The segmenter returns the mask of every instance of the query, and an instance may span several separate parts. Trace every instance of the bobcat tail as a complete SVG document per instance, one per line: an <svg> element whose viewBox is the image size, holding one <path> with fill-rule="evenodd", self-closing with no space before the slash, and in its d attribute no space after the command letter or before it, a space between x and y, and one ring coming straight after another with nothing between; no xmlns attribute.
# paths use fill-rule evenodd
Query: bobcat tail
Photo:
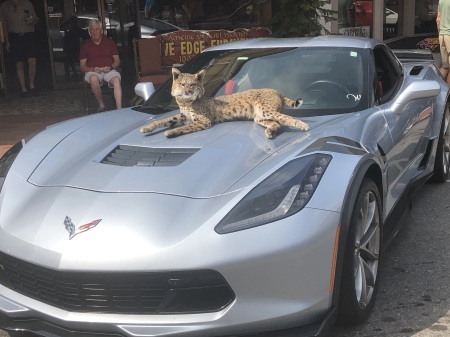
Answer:
<svg viewBox="0 0 450 337"><path fill-rule="evenodd" d="M283 96L284 103L289 107L298 108L302 105L303 101L302 99L293 100L285 96Z"/></svg>

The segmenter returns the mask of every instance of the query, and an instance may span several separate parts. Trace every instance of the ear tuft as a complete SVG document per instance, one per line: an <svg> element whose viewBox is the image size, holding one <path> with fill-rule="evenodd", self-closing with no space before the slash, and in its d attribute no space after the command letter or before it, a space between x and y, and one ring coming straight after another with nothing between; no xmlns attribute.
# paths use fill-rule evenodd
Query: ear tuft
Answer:
<svg viewBox="0 0 450 337"><path fill-rule="evenodd" d="M177 77L179 77L181 73L177 68L173 67L172 68L172 73L174 81L175 80L179 78Z"/></svg>
<svg viewBox="0 0 450 337"><path fill-rule="evenodd" d="M204 78L206 74L206 70L204 69L200 70L200 71L196 73L196 76L199 81L203 81Z"/></svg>

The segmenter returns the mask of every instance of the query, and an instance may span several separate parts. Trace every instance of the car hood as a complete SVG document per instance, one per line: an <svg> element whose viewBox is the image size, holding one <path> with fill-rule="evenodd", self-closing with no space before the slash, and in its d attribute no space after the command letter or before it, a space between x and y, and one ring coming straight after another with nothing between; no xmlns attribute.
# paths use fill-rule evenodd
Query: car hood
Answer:
<svg viewBox="0 0 450 337"><path fill-rule="evenodd" d="M102 192L148 192L202 198L213 197L232 191L236 183L261 163L273 160L272 166L276 166L282 157L272 158L281 148L284 156L292 155L289 144L296 142L295 153L311 142L312 133L320 126L340 117L330 116L304 119L310 126L310 131L304 132L291 128L283 127L274 139L266 139L262 126L250 121L240 121L217 124L210 129L173 138L165 138L163 131L145 135L139 131L140 127L150 122L155 117L133 112L133 118L123 119L124 110L116 113L110 113L79 128L60 141L42 160L28 178L30 183L43 187L69 187Z"/></svg>

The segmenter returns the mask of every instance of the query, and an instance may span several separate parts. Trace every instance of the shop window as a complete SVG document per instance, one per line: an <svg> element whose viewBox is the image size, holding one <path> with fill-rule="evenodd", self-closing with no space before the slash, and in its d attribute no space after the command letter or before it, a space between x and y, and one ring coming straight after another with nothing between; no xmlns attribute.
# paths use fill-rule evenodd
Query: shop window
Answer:
<svg viewBox="0 0 450 337"><path fill-rule="evenodd" d="M373 0L338 0L338 22L339 34L343 35L372 37L373 25Z"/></svg>
<svg viewBox="0 0 450 337"><path fill-rule="evenodd" d="M437 13L439 0L415 0L415 34L433 33L437 33L436 20Z"/></svg>

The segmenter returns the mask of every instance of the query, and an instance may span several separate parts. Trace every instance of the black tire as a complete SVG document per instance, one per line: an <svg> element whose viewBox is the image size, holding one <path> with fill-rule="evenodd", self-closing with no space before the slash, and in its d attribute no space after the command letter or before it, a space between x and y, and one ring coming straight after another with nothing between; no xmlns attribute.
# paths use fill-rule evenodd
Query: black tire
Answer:
<svg viewBox="0 0 450 337"><path fill-rule="evenodd" d="M380 256L382 240L382 211L380 194L377 185L370 179L364 178L359 189L352 212L344 255L341 284L339 297L338 312L338 322L342 324L350 324L363 321L368 318L374 305L379 283L379 278Z"/></svg>
<svg viewBox="0 0 450 337"><path fill-rule="evenodd" d="M437 147L436 152L434 168L433 175L430 179L430 182L436 183L440 183L444 182L448 179L450 168L450 132L449 127L450 121L449 104L447 103L445 107L444 114L441 126Z"/></svg>

